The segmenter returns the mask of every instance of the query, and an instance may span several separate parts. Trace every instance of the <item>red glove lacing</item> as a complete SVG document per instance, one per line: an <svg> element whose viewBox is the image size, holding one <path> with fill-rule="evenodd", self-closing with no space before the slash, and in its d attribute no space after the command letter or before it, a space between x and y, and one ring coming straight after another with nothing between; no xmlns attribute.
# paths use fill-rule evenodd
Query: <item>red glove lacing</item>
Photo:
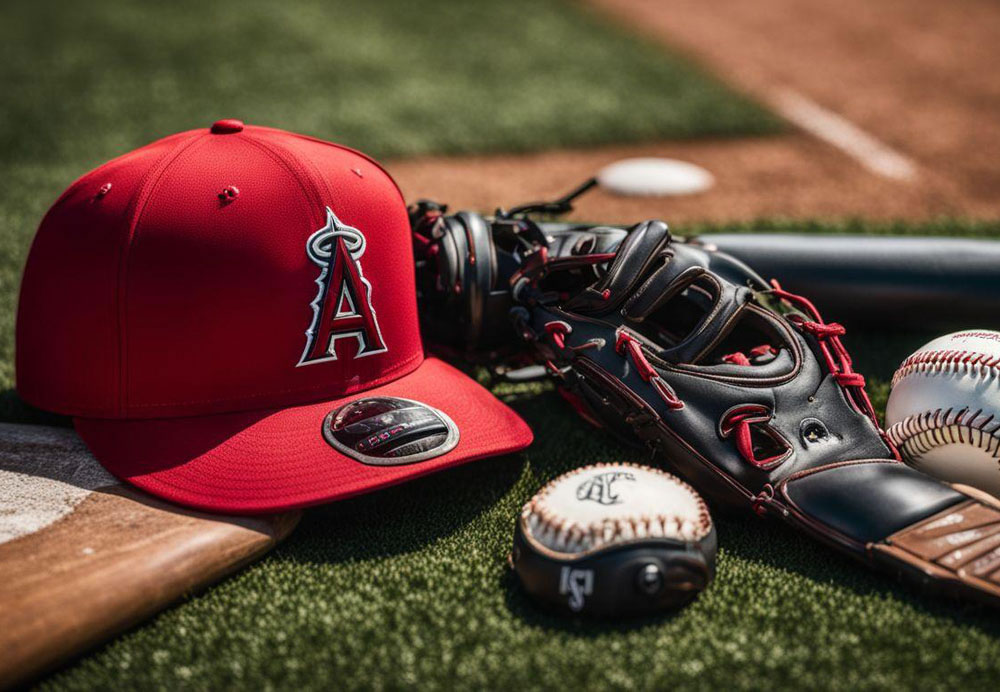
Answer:
<svg viewBox="0 0 1000 692"><path fill-rule="evenodd" d="M640 377L646 382L652 385L670 410L678 410L684 408L684 404L670 386L659 374L648 361L642 351L640 342L632 336L623 330L619 330L617 337L615 349L618 354L624 356L630 356Z"/></svg>
<svg viewBox="0 0 1000 692"><path fill-rule="evenodd" d="M865 389L865 378L859 373L853 371L851 358L840 339L845 333L844 327L837 323L825 323L816 308L807 298L782 290L777 280L772 280L772 294L805 313L813 319L806 319L798 315L792 315L787 318L802 330L815 338L829 370L835 379L858 409L870 418L877 428L881 431L875 410Z"/></svg>
<svg viewBox="0 0 1000 692"><path fill-rule="evenodd" d="M732 437L737 450L747 463L763 470L770 470L783 461L788 454L789 449L786 442L780 441L784 449L777 454L759 460L755 454L750 424L767 424L771 418L771 412L766 406L755 404L747 404L730 410L725 415L720 426L720 431L723 437Z"/></svg>

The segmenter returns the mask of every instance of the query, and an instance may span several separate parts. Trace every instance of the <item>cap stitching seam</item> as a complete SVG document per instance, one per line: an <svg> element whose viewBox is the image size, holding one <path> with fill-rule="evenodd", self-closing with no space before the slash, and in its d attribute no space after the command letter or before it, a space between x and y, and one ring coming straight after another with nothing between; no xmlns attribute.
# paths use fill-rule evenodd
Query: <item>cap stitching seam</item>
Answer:
<svg viewBox="0 0 1000 692"><path fill-rule="evenodd" d="M127 410L127 378L127 345L125 312L129 269L128 259L131 254L143 215L148 203L164 174L183 152L204 136L195 131L189 139L183 140L172 149L159 158L144 176L139 188L139 192L134 199L126 238L118 259L118 278L115 297L118 356L118 390L114 410L121 414Z"/></svg>
<svg viewBox="0 0 1000 692"><path fill-rule="evenodd" d="M316 189L319 187L316 183L317 179L324 189L327 197L332 202L334 197L331 185L321 170L309 156L304 153L294 154L283 146L276 143L268 143L266 144L262 142L262 145L281 151L291 159L297 163L301 163L304 167L311 169L310 181ZM316 191L320 198L320 202L322 206L322 195L318 189Z"/></svg>
<svg viewBox="0 0 1000 692"><path fill-rule="evenodd" d="M163 176L173 163L191 146L210 135L196 130L199 134L179 144L177 148L164 155L156 164L161 167L154 177L155 165L147 175L148 179L143 181L143 189L140 193L141 200L137 201L126 245L126 250L121 259L119 289L119 339L121 343L119 406L117 410L121 413L137 409L164 408L181 405L215 403L255 397L241 397L237 399L214 399L186 401L161 404L127 404L127 389L125 357L126 347L123 324L124 320L121 314L124 310L125 293L128 277L128 265L125 260L127 256L138 244L138 228L147 205ZM255 146L287 170L299 186L307 200L318 198L318 192L313 189L314 195L304 186L300 175L278 154L252 137L245 137L246 141ZM259 396L269 396L300 390L292 388ZM321 387L318 386L301 390L307 392Z"/></svg>
<svg viewBox="0 0 1000 692"><path fill-rule="evenodd" d="M283 156L284 151L280 152L276 146L259 140L248 135L245 140L259 149L283 167L293 178L311 205L310 211L316 224L322 225L322 210L323 204L322 197L316 185L304 171L295 170L297 167L293 165L294 159L290 156Z"/></svg>
<svg viewBox="0 0 1000 692"><path fill-rule="evenodd" d="M355 149L336 143L327 141L319 138L297 133L287 133L294 137L334 148L354 154L367 161L373 165L385 175L393 185L394 188L405 205L405 197L391 174L378 161L364 153ZM281 131L271 128L261 127L260 129L271 131Z"/></svg>
<svg viewBox="0 0 1000 692"><path fill-rule="evenodd" d="M179 405L217 403L237 400L233 399L209 399L158 404L128 404L127 367L126 307L130 257L139 242L141 226L144 214L164 175L188 149L205 138L208 134L198 130L186 132L190 137L182 140L156 160L141 181L138 194L133 198L127 233L118 260L118 279L115 298L116 308L117 345L119 350L118 377L118 389L115 403L109 409L120 416L132 409L165 408ZM332 188L314 162L306 156L294 156L285 148L247 136L247 141L276 161L292 175L305 196L322 205L321 185L332 199ZM324 145L354 154L372 164L388 177L402 200L403 195L392 176L375 160L354 149L308 136L288 133L299 139ZM385 376L368 384L368 389L383 385L396 379L394 375L423 356L422 350L385 371ZM283 389L265 394L239 398L249 399L295 392L312 392L328 385L319 385L311 387ZM304 165L293 165L299 159L313 171L306 170ZM282 132L271 128L255 128L269 132Z"/></svg>

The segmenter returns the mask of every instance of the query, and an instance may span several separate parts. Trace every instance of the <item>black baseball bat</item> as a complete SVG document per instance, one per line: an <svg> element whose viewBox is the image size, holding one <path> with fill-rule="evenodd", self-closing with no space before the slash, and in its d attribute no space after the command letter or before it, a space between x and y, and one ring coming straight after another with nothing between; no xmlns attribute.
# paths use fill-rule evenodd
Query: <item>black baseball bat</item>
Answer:
<svg viewBox="0 0 1000 692"><path fill-rule="evenodd" d="M829 320L867 326L902 326L937 330L975 327L1000 329L1000 241L968 238L755 233L751 234L706 234L691 240L718 249L744 262L765 278L776 278L785 289L808 296Z"/></svg>

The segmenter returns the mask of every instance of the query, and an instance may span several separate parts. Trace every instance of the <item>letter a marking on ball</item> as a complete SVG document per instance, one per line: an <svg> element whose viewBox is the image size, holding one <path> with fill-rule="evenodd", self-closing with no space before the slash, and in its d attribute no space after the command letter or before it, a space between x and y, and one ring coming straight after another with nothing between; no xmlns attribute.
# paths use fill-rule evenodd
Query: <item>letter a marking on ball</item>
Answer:
<svg viewBox="0 0 1000 692"><path fill-rule="evenodd" d="M620 504L621 500L619 494L613 486L615 482L622 479L635 482L635 476L628 472L607 472L594 476L581 484L577 489L577 499L581 501L593 501L603 505Z"/></svg>

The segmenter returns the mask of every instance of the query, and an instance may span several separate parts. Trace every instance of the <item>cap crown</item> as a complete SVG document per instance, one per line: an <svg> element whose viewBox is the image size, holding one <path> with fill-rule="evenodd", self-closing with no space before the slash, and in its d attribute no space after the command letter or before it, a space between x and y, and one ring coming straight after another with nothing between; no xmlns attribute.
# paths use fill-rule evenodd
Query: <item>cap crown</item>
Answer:
<svg viewBox="0 0 1000 692"><path fill-rule="evenodd" d="M347 395L395 379L417 368L423 357L417 321L412 250L406 209L398 188L376 162L347 148L286 132L225 121L225 126L174 135L107 163L74 183L46 214L33 243L23 277L17 324L17 373L19 393L29 402L52 411L85 417L154 418L284 406Z"/></svg>

